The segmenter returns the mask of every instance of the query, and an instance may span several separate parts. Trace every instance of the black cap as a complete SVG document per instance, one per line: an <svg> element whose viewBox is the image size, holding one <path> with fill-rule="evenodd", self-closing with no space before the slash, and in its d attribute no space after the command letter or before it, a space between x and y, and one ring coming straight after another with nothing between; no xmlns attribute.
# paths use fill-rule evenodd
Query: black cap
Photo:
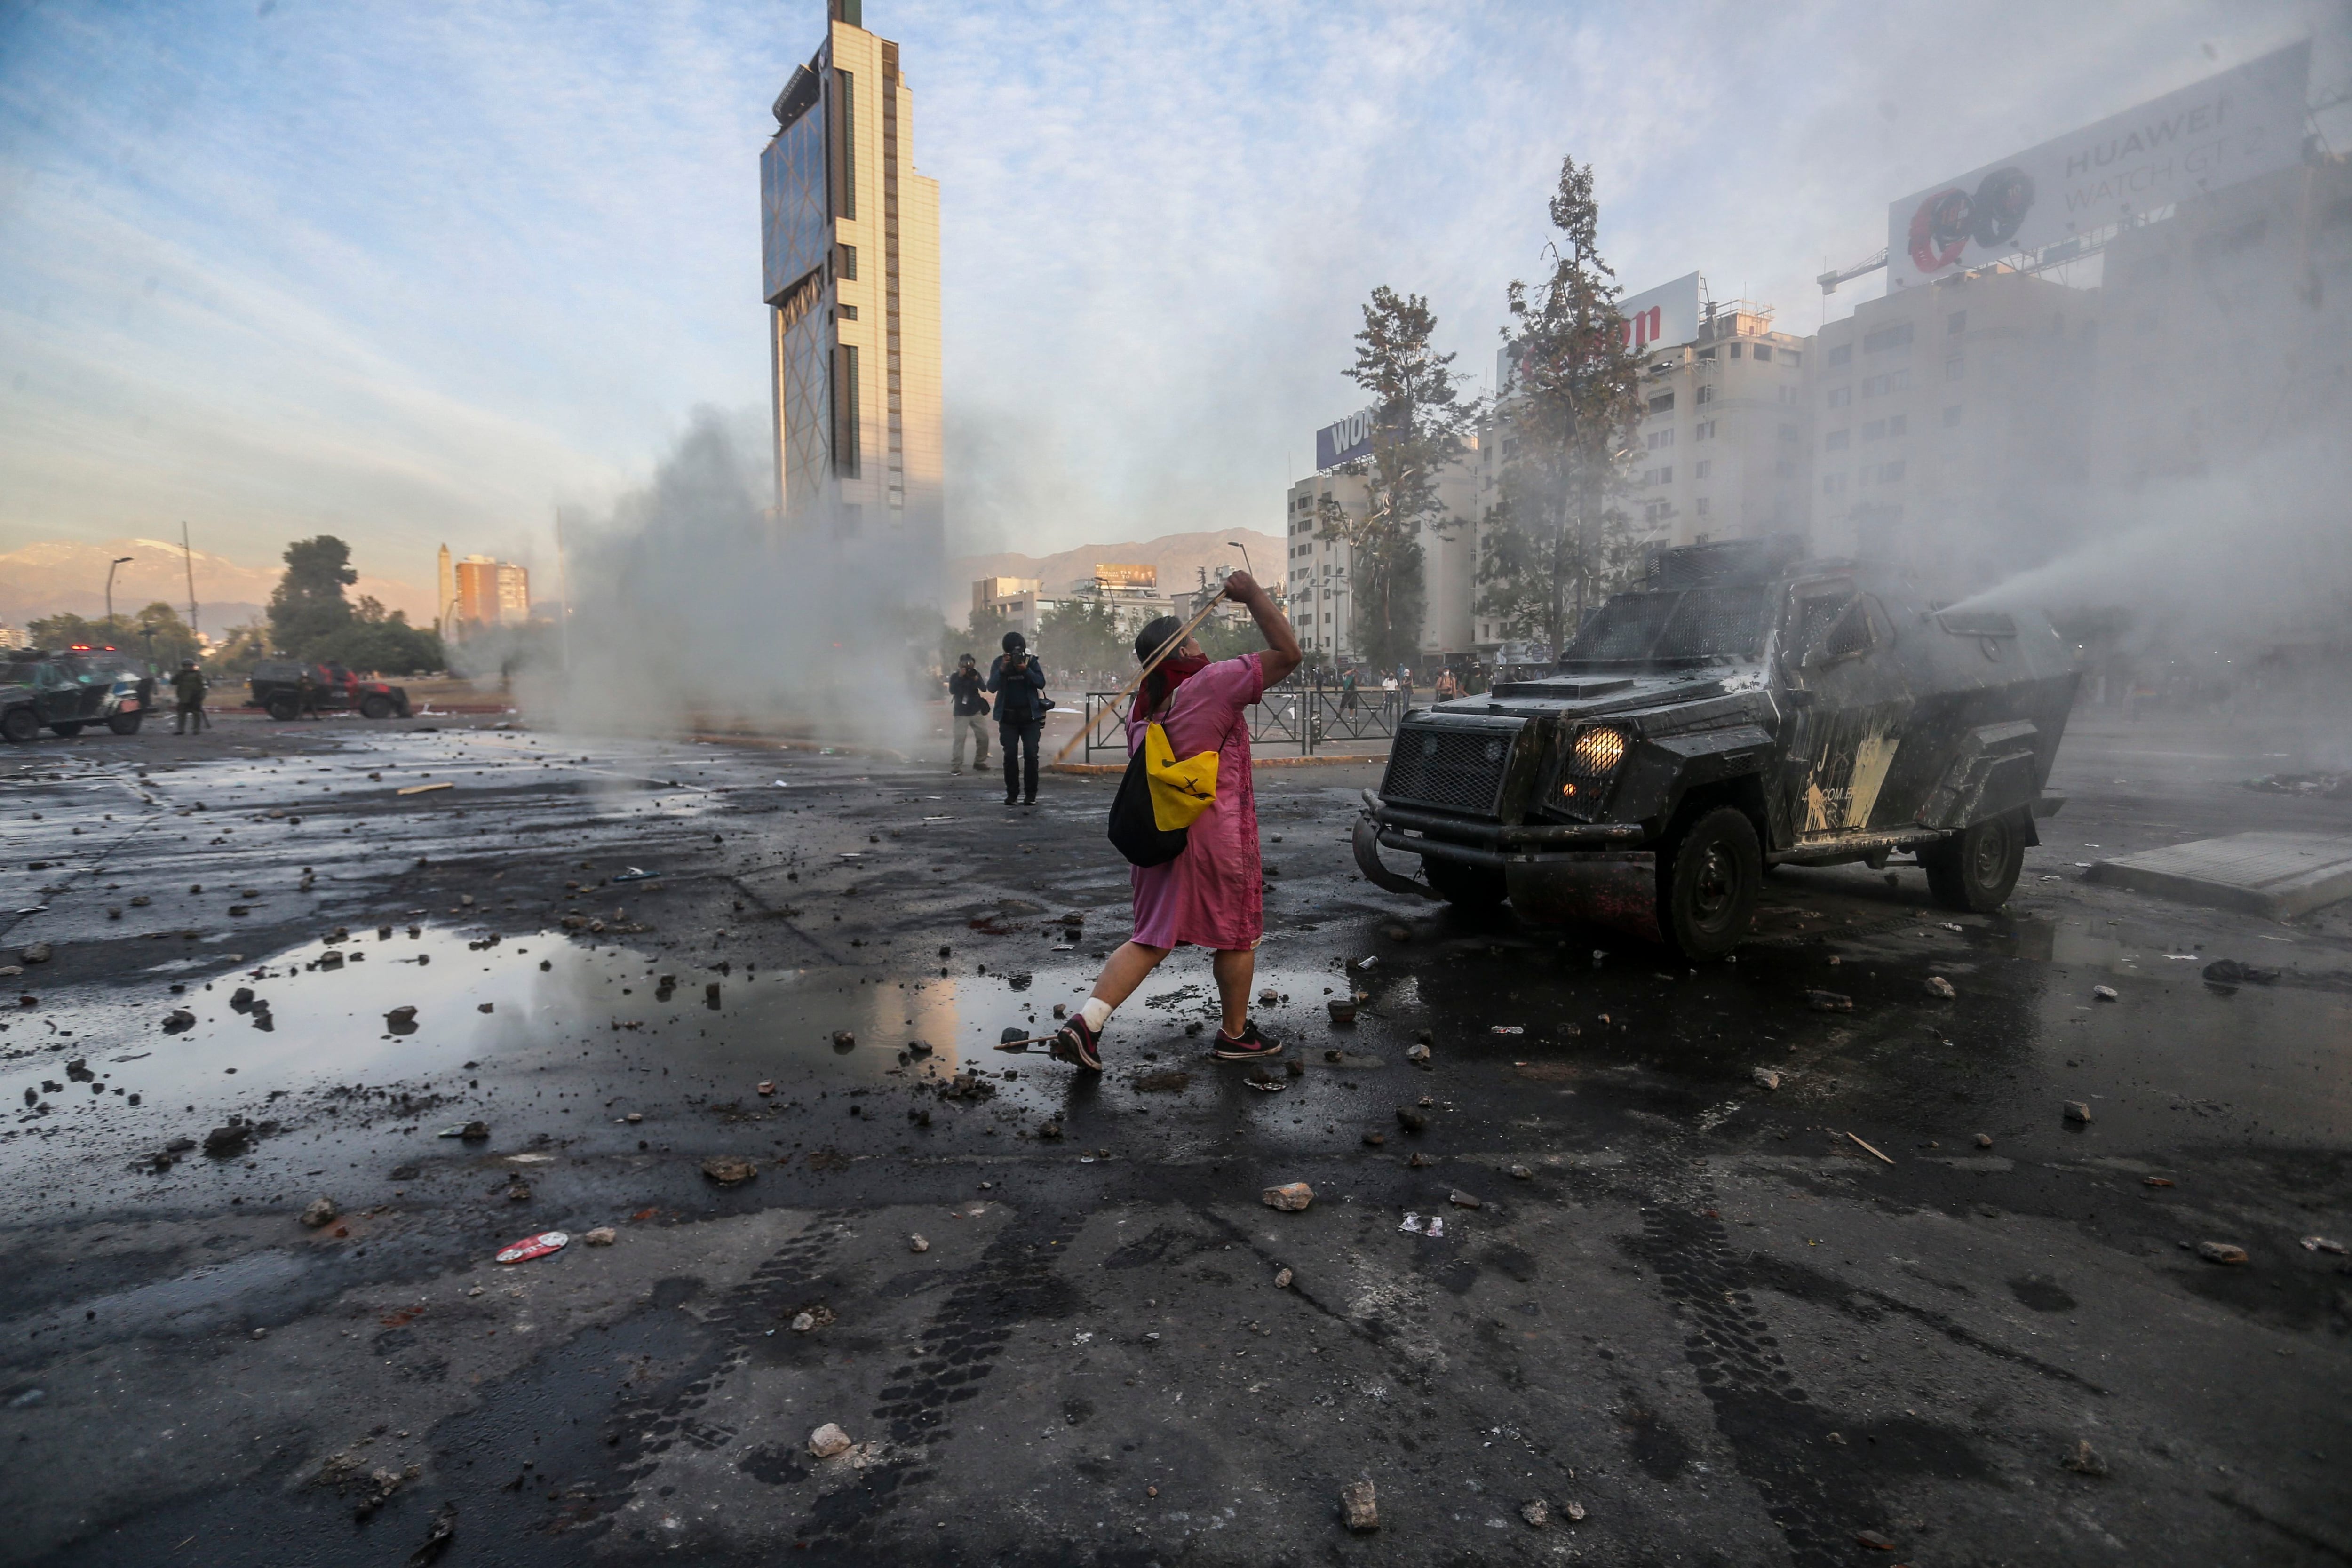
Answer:
<svg viewBox="0 0 2352 1568"><path fill-rule="evenodd" d="M969 652L959 655L958 662L961 664L971 664L976 662L974 655Z"/></svg>
<svg viewBox="0 0 2352 1568"><path fill-rule="evenodd" d="M1007 631L1002 640L1002 647L1003 651L1009 653L1024 651L1026 647L1025 638L1019 631Z"/></svg>

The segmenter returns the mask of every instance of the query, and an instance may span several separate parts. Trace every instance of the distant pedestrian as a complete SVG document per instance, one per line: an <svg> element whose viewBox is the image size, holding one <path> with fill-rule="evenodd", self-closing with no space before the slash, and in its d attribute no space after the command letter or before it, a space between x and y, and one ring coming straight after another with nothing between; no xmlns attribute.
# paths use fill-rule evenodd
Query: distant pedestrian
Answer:
<svg viewBox="0 0 2352 1568"><path fill-rule="evenodd" d="M304 666L300 673L298 683L298 719L306 716L313 720L320 719L319 705L319 686L310 667Z"/></svg>
<svg viewBox="0 0 2352 1568"><path fill-rule="evenodd" d="M1298 667L1302 657L1294 632L1269 595L1245 573L1235 572L1224 583L1224 595L1246 605L1267 645L1266 650L1213 663L1190 637L1147 678L1126 721L1129 752L1144 745L1152 724L1160 726L1177 759L1218 753L1213 802L1189 824L1185 847L1171 861L1131 868L1133 936L1108 960L1089 997L1053 1037L1050 1054L1086 1071L1100 1072L1099 1036L1108 1016L1178 945L1209 947L1223 1018L1212 1055L1232 1061L1279 1055L1281 1045L1265 1039L1249 1014L1256 948L1264 933L1263 887L1246 709ZM1135 639L1138 661L1147 660L1182 627L1172 615L1152 621Z"/></svg>
<svg viewBox="0 0 2352 1568"><path fill-rule="evenodd" d="M1042 667L1026 653L1025 637L1016 630L1003 635L1002 654L992 662L984 689L997 695L995 712L1006 789L1004 805L1034 805L1038 780L1038 750L1046 707Z"/></svg>
<svg viewBox="0 0 2352 1568"><path fill-rule="evenodd" d="M174 734L200 732L209 726L204 706L206 684L199 668L194 659L184 659L171 679L175 697L175 717Z"/></svg>
<svg viewBox="0 0 2352 1568"><path fill-rule="evenodd" d="M1398 676L1391 675L1384 678L1382 683L1382 711L1384 716L1392 717L1397 708L1400 684Z"/></svg>
<svg viewBox="0 0 2352 1568"><path fill-rule="evenodd" d="M1358 705L1358 684L1356 672L1351 668L1341 673L1339 683L1339 709L1342 713L1355 712Z"/></svg>
<svg viewBox="0 0 2352 1568"><path fill-rule="evenodd" d="M951 773L960 776L963 771L963 755L968 735L973 746L973 772L984 770L989 752L988 718L992 708L984 693L983 680L971 653L961 655L956 670L949 677L947 683L951 700Z"/></svg>

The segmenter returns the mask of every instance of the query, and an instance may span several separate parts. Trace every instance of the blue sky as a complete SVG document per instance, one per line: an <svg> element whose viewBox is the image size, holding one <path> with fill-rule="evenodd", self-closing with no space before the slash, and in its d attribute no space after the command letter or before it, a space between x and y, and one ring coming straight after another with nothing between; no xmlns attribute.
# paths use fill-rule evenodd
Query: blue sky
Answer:
<svg viewBox="0 0 2352 1568"><path fill-rule="evenodd" d="M941 181L951 548L1045 551L1182 529L1278 524L1284 484L1309 461L1311 429L1355 405L1341 377L1361 300L1379 282L1428 295L1466 370L1490 369L1505 282L1538 267L1546 196L1563 151L1597 163L1607 252L1633 290L1697 267L1718 296L1767 300L1799 331L1822 319L1815 272L1877 247L1889 199L2301 37L2315 37L2314 98L2352 86L2344 5L2277 0L1731 5L1275 4L869 0L866 25L903 43L919 167ZM766 406L755 163L774 93L821 36L822 3L446 4L306 0L67 5L0 0L0 545L194 529L203 548L258 561L322 529L351 539L365 569L424 584L436 544L541 559L557 503L599 506L647 473L698 405Z"/></svg>

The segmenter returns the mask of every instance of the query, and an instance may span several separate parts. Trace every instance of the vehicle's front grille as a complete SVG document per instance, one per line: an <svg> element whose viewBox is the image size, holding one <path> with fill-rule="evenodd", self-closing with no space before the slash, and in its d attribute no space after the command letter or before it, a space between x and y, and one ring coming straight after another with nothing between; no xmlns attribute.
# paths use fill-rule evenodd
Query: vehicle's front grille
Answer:
<svg viewBox="0 0 2352 1568"><path fill-rule="evenodd" d="M1408 726L1393 742L1381 792L1383 799L1475 815L1491 816L1495 810L1515 733L1502 729L1450 730Z"/></svg>

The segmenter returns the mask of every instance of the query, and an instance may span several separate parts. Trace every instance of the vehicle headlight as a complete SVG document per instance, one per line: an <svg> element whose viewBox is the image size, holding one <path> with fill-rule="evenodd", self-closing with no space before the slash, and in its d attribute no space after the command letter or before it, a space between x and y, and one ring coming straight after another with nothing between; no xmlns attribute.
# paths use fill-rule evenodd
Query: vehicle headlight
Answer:
<svg viewBox="0 0 2352 1568"><path fill-rule="evenodd" d="M1584 731L1573 742L1560 769L1556 786L1555 805L1571 815L1590 818L1608 792L1612 776L1624 759L1629 746L1624 732L1614 728L1600 727Z"/></svg>
<svg viewBox="0 0 2352 1568"><path fill-rule="evenodd" d="M1623 732L1612 728L1599 728L1586 731L1579 737L1571 750L1570 772L1589 776L1604 775L1613 771L1623 760L1627 748Z"/></svg>

